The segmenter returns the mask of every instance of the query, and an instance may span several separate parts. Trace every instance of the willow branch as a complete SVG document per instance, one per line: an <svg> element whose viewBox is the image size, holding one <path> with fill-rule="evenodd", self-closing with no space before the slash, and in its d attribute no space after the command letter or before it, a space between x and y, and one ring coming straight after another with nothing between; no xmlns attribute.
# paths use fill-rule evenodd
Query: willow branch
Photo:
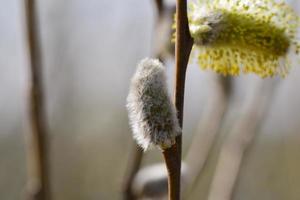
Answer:
<svg viewBox="0 0 300 200"><path fill-rule="evenodd" d="M42 64L38 28L36 4L35 0L25 0L26 25L27 31L27 41L29 54L30 70L31 75L30 80L29 98L30 106L30 112L31 132L28 136L28 158L28 166L30 167L28 177L27 187L28 191L27 198L31 200L50 200L49 193L50 182L49 180L48 157L47 132L45 116L45 106L43 96Z"/></svg>
<svg viewBox="0 0 300 200"><path fill-rule="evenodd" d="M135 143L134 143L132 151L132 153L130 153L129 165L128 166L127 172L123 186L123 199L126 200L133 200L135 199L135 195L132 192L132 186L134 178L138 171L140 167L142 160L143 154L143 150Z"/></svg>
<svg viewBox="0 0 300 200"><path fill-rule="evenodd" d="M187 4L186 0L176 0L176 32L175 55L175 65L176 69L175 80L175 105L177 109L178 113L178 117L181 128L182 127L183 121L184 92L186 71L190 53L193 45L193 41L190 35L188 23L187 12ZM171 148L167 149L163 152L168 172L168 192L169 200L180 200L180 185L181 163L182 139L182 134L176 138L176 142Z"/></svg>
<svg viewBox="0 0 300 200"><path fill-rule="evenodd" d="M169 57L173 59L174 57L175 59L175 45L171 40L173 33L172 25L174 21L174 17L176 6L175 2L174 4L163 5L165 6L163 8L160 14L159 12L157 18L156 23L154 28L153 47L153 51L152 56L159 59L163 64L165 60Z"/></svg>

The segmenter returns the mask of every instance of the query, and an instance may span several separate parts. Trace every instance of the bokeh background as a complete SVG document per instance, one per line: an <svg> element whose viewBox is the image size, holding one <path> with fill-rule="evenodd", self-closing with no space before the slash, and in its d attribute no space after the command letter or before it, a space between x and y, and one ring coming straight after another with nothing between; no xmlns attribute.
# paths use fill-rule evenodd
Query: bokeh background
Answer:
<svg viewBox="0 0 300 200"><path fill-rule="evenodd" d="M121 198L121 185L124 175L130 150L133 143L125 106L130 79L138 61L145 57L151 56L151 50L153 46L153 30L156 14L152 0L45 0L38 1L43 55L48 127L50 132L51 152L51 169L53 200L112 200ZM279 84L276 93L270 102L271 109L259 130L251 146L246 152L234 194L234 200L300 200L300 96L299 92L300 78L300 67L295 61L289 76L284 79L278 79ZM24 32L24 21L23 0L0 0L0 157L0 200L17 200L22 198L26 177L25 144L25 135L28 130L27 115L28 60ZM188 148L191 139L197 128L201 114L209 97L210 83L208 79L210 73L201 71L192 61L188 69L185 100L184 137L184 154ZM221 144L232 122L233 123L246 94L253 82L259 79L251 75L235 78L234 93L225 125L218 139L195 189L191 195L191 199L206 199ZM160 152L156 150L146 153L144 165L163 161ZM167 60L168 75L172 87L173 60ZM296 0L288 2L300 13L300 3Z"/></svg>

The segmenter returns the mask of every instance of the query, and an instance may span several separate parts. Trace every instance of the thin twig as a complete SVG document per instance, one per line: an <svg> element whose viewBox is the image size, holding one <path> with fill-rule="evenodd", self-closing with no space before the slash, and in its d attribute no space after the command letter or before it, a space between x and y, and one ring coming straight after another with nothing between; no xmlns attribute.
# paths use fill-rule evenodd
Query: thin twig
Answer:
<svg viewBox="0 0 300 200"><path fill-rule="evenodd" d="M164 6L160 14L158 14L154 30L153 41L153 47L152 52L153 50L152 56L159 59L163 63L168 59L166 58L170 58L174 59L175 57L175 45L171 40L174 30L172 29L172 25L174 21L174 17L176 6L175 2L174 4L170 4L164 5Z"/></svg>
<svg viewBox="0 0 300 200"><path fill-rule="evenodd" d="M136 199L135 195L132 192L132 185L134 178L136 175L140 167L142 160L143 154L143 150L134 142L133 148L131 153L130 154L129 164L127 170L127 172L123 186L123 199L126 200L132 200Z"/></svg>
<svg viewBox="0 0 300 200"><path fill-rule="evenodd" d="M178 113L178 117L181 128L182 127L183 121L184 92L186 71L190 53L193 45L193 41L190 35L188 23L187 12L187 4L186 0L176 0L176 32L175 55L176 74L175 77L175 105L177 109ZM182 134L176 138L176 143L170 148L163 151L164 156L168 173L168 192L169 200L180 200L180 185L181 163Z"/></svg>
<svg viewBox="0 0 300 200"><path fill-rule="evenodd" d="M28 166L32 168L27 170L29 170L27 198L31 200L49 200L50 198L49 193L50 187L48 163L48 155L47 132L45 114L45 107L43 90L42 67L42 63L39 38L37 16L37 6L34 0L25 0L26 23L27 33L27 39L29 55L30 69L31 76L30 79L30 88L29 92L30 110L31 132L28 138L28 159Z"/></svg>
<svg viewBox="0 0 300 200"><path fill-rule="evenodd" d="M157 8L158 14L160 17L162 15L164 8L164 1L162 0L155 0L155 4Z"/></svg>

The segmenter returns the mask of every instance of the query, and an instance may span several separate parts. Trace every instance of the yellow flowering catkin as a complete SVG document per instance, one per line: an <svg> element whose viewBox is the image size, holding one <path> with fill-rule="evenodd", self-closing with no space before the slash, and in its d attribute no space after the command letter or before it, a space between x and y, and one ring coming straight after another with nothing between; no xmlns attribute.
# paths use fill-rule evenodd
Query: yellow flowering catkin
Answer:
<svg viewBox="0 0 300 200"><path fill-rule="evenodd" d="M198 57L198 62L202 69L211 69L224 75L239 75L241 72L246 73L255 73L262 77L267 77L277 75L285 76L288 73L290 66L287 54L291 51L298 53L299 47L296 36L299 20L297 16L290 7L282 1L266 0L215 0L207 1L203 0L198 3L191 3L189 11L189 23L191 35L194 39Z"/></svg>

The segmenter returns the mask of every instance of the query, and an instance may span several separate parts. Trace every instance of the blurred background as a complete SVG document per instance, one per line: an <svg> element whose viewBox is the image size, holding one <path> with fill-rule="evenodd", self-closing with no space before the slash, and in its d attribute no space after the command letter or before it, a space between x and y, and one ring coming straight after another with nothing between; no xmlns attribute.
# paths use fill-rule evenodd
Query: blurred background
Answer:
<svg viewBox="0 0 300 200"><path fill-rule="evenodd" d="M44 84L47 107L47 123L50 134L51 172L53 199L58 200L108 200L121 199L121 187L133 142L125 106L130 80L138 61L152 55L154 29L157 13L153 0L88 0L44 0L38 2L42 47ZM300 200L300 96L299 92L300 78L300 65L294 62L289 76L284 79L276 78L276 92L268 102L271 106L250 146L245 153L242 165L232 199L239 200ZM24 17L23 0L1 0L0 13L0 125L0 200L21 200L26 180L25 134L28 130L27 108L28 68L28 59L24 31ZM221 135L217 139L194 189L188 199L206 199L212 179L221 145L230 127L237 117L246 95L247 91L251 90L253 83L259 80L255 75L234 77L234 86L229 110L226 114L226 122L221 130ZM210 99L210 72L200 70L192 58L188 69L185 100L183 155L187 152L193 135L197 133L200 118L206 104ZM162 162L162 156L158 150L146 152L143 165ZM169 58L166 62L170 86L173 86L173 60ZM296 0L288 2L300 13L300 3ZM271 79L266 79L265 82L273 83Z"/></svg>

